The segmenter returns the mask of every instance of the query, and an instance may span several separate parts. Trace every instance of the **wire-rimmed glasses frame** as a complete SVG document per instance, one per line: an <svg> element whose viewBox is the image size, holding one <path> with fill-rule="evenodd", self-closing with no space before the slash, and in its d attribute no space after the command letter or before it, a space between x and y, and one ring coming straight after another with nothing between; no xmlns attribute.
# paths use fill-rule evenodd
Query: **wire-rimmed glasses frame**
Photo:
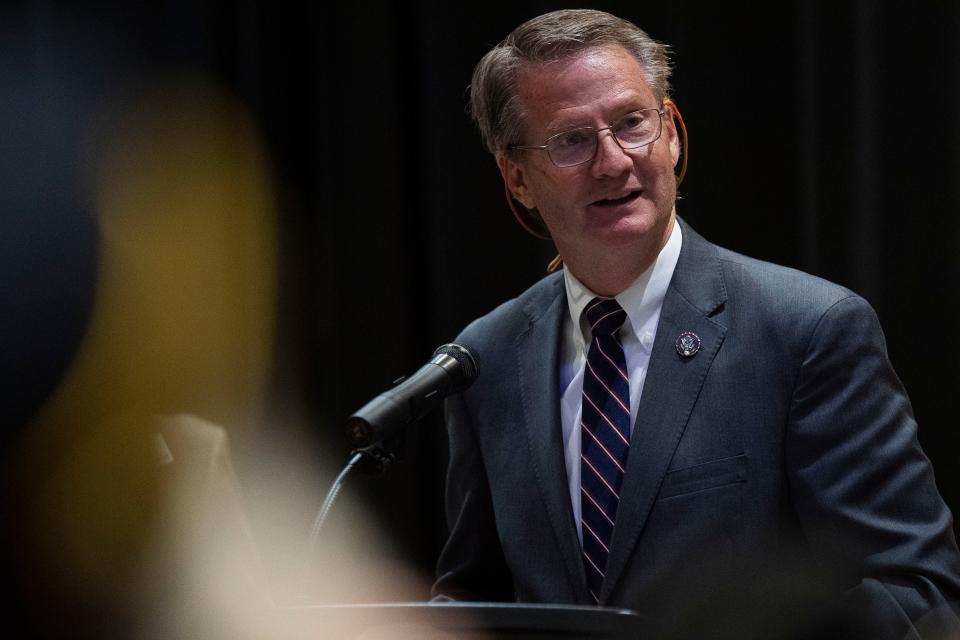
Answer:
<svg viewBox="0 0 960 640"><path fill-rule="evenodd" d="M510 145L508 149L525 150L545 150L553 163L560 168L576 166L593 160L599 146L599 136L601 132L609 130L617 144L624 150L641 148L658 140L662 133L662 122L665 112L663 108L652 107L636 110L626 114L606 127L598 128L587 126L574 128L552 135L541 145ZM658 117L653 119L651 112L656 113Z"/></svg>

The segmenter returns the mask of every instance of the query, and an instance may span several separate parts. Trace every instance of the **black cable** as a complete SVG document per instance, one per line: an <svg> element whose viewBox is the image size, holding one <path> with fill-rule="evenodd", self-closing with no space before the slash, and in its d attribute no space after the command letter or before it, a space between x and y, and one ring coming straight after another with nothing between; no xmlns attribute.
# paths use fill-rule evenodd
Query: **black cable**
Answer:
<svg viewBox="0 0 960 640"><path fill-rule="evenodd" d="M328 493L313 524L310 535L303 572L302 586L305 590L310 575L317 544L325 521L348 475L365 456L370 455L361 450L357 450L353 454L347 464L334 481Z"/></svg>

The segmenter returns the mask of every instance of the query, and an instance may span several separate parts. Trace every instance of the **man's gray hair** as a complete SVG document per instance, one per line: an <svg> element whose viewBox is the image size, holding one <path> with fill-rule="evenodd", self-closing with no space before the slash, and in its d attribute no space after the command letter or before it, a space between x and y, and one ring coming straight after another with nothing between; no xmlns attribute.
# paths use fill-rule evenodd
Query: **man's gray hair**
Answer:
<svg viewBox="0 0 960 640"><path fill-rule="evenodd" d="M659 103L669 97L670 88L669 79L671 71L668 46L653 39L634 24L605 12L593 10L559 10L539 16L520 25L482 58L475 68L470 89L471 115L479 128L485 145L492 154L507 149L508 145L521 143L525 117L517 89L517 74L522 65L561 61L581 51L597 46L615 44L623 47L640 63L649 85Z"/></svg>

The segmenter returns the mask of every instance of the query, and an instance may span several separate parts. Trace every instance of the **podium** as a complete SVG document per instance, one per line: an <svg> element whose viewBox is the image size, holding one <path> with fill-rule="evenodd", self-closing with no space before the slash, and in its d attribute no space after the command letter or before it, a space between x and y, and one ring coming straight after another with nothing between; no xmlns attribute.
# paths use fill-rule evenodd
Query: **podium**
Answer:
<svg viewBox="0 0 960 640"><path fill-rule="evenodd" d="M544 605L500 603L432 602L428 603L399 603L368 605L324 605L285 607L280 611L284 626L289 633L285 637L307 640L319 639L356 640L444 640L448 639L487 640L544 640L548 639L609 640L637 640L642 637L640 616L631 610L588 606Z"/></svg>

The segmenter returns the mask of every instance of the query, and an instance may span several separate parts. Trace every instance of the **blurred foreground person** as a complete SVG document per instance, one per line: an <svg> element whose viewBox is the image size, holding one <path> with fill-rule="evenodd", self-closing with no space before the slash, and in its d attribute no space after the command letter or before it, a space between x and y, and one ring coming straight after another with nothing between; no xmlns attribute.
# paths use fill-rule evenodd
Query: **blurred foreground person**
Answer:
<svg viewBox="0 0 960 640"><path fill-rule="evenodd" d="M949 511L938 493L930 464L919 446L909 400L888 360L878 319L868 303L851 291L812 276L742 256L709 243L677 215L677 169L682 153L682 119L669 94L669 51L633 24L597 10L551 12L520 25L478 63L471 88L472 114L501 171L509 195L526 209L520 221L552 238L564 267L466 328L456 340L477 350L484 373L470 389L446 404L451 451L446 503L451 534L439 561L434 593L452 598L603 605L637 610L649 623L649 637L915 637L919 630L939 638L959 629L951 604L960 599L960 561Z"/></svg>
<svg viewBox="0 0 960 640"><path fill-rule="evenodd" d="M255 452L243 447L263 425L274 334L277 229L270 173L253 121L238 101L201 78L187 78L144 89L100 114L99 153L91 159L89 192L96 207L99 250L94 304L83 338L59 384L2 455L0 516L5 554L3 635L20 638L322 638L327 621L320 611L290 611L286 605L320 602L372 602L422 595L428 586L386 553L375 523L345 501L310 567L303 552L311 523L328 481L305 452L315 449L286 424L276 425ZM335 622L346 633L368 628L369 621L348 612ZM231 452L239 451L245 481L241 487ZM313 578L305 592L299 580L307 570Z"/></svg>

